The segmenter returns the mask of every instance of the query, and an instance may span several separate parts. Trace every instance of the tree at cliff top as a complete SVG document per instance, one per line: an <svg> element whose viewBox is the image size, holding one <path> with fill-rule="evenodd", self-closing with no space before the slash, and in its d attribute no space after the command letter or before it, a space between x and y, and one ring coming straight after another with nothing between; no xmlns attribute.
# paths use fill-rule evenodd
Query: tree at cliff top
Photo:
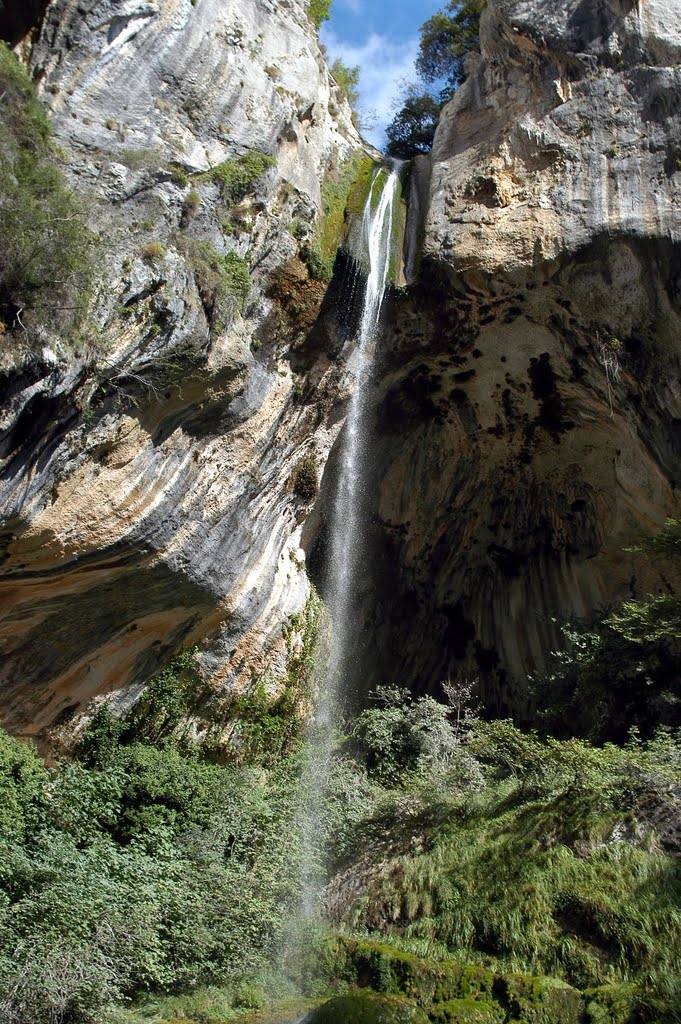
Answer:
<svg viewBox="0 0 681 1024"><path fill-rule="evenodd" d="M328 20L330 16L330 8L331 0L310 0L308 7L308 12L313 23L319 29L323 21Z"/></svg>
<svg viewBox="0 0 681 1024"><path fill-rule="evenodd" d="M464 78L464 64L468 54L479 49L479 25L481 12L486 0L450 0L445 8L437 12L420 27L421 37L416 65L416 69L421 78L428 83L443 83L440 94L442 104L447 101Z"/></svg>
<svg viewBox="0 0 681 1024"><path fill-rule="evenodd" d="M84 314L91 289L93 274L93 239L86 227L75 199L56 164L46 111L36 98L34 89L26 71L4 43L0 43L0 93L2 100L0 111L0 273L0 333L16 327L25 335L42 324L58 325L63 329Z"/></svg>
<svg viewBox="0 0 681 1024"><path fill-rule="evenodd" d="M389 155L402 159L410 159L415 155L428 152L431 147L441 105L429 94L413 93L407 96L403 106L386 129L386 133L389 140L387 151Z"/></svg>
<svg viewBox="0 0 681 1024"><path fill-rule="evenodd" d="M480 14L487 0L449 0L448 4L425 22L420 29L421 37L416 65L419 76L430 87L440 84L439 94L436 99L428 87L420 92L417 87L410 89L404 104L386 130L388 141L387 153L398 158L410 158L431 148L440 108L451 96L463 79L465 57L479 48L479 28Z"/></svg>

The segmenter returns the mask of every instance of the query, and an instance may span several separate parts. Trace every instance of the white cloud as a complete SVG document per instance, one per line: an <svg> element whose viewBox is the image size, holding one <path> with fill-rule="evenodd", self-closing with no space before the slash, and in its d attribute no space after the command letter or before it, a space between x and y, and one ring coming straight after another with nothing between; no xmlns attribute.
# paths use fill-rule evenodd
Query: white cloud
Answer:
<svg viewBox="0 0 681 1024"><path fill-rule="evenodd" d="M360 45L344 42L329 28L322 26L320 36L328 51L331 63L337 57L348 67L360 66L360 93L359 114L361 119L375 113L376 123L374 128L362 131L365 137L379 148L383 148L385 141L384 127L392 120L404 87L404 82L414 79L414 63L418 50L418 36L402 42L396 42L374 32Z"/></svg>

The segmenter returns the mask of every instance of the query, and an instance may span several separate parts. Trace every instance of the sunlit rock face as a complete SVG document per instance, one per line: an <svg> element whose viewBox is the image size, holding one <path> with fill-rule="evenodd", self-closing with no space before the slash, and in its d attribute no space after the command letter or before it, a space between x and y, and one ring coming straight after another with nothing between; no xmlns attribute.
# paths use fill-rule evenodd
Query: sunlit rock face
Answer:
<svg viewBox="0 0 681 1024"><path fill-rule="evenodd" d="M104 244L103 279L96 306L97 327L78 339L45 332L43 346L3 350L0 492L4 559L1 585L2 722L15 732L66 743L81 714L105 697L122 709L178 648L199 642L204 669L216 685L236 685L267 673L273 682L282 668L282 627L310 593L300 532L312 499L295 492L295 467L308 454L322 466L340 421L327 419L337 388L328 332L310 349L304 342L323 301L325 286L309 277L290 226L309 232L320 210L320 183L333 161L342 161L360 145L347 105L329 75L303 0L169 0L164 3L54 0L19 50L28 62L52 111L66 170ZM245 309L218 321L196 269L197 242L246 259L253 287ZM196 176L232 157L259 150L275 158L236 209L222 197L218 182Z"/></svg>
<svg viewBox="0 0 681 1024"><path fill-rule="evenodd" d="M658 531L666 515L677 514L681 461L679 365L681 322L681 8L671 0L644 0L640 3L490 0L482 20L482 56L469 58L468 78L442 114L429 167L418 166L423 224L407 233L425 235L423 259L410 298L396 298L390 309L377 406L376 591L368 587L362 618L368 643L363 675L431 690L449 674L479 676L485 702L493 712L527 708L527 673L544 666L546 652L561 641L554 619L586 614L619 597L644 595L666 585L657 568L623 550L638 537Z"/></svg>

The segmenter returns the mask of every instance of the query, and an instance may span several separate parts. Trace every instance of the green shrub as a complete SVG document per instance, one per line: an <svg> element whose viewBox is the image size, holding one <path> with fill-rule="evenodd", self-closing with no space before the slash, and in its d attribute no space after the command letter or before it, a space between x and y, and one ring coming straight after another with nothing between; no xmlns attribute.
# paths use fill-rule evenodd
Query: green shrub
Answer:
<svg viewBox="0 0 681 1024"><path fill-rule="evenodd" d="M292 487L295 493L305 501L311 501L316 497L318 490L318 475L316 461L313 454L307 454L298 461L294 469L292 476Z"/></svg>
<svg viewBox="0 0 681 1024"><path fill-rule="evenodd" d="M186 196L183 202L183 218L185 222L188 222L196 216L201 204L201 199L199 193L192 188Z"/></svg>
<svg viewBox="0 0 681 1024"><path fill-rule="evenodd" d="M227 160L199 176L199 180L209 180L218 184L224 199L232 203L238 202L252 189L268 168L274 166L275 162L274 157L261 152L255 151Z"/></svg>
<svg viewBox="0 0 681 1024"><path fill-rule="evenodd" d="M194 271L198 290L208 319L213 330L217 332L223 331L230 323L236 311L243 311L250 293L251 283L247 261L231 251L221 256L207 241L192 241L189 245L188 252Z"/></svg>
<svg viewBox="0 0 681 1024"><path fill-rule="evenodd" d="M0 146L0 319L7 327L22 326L27 330L45 323L64 329L81 319L87 311L96 270L95 238L86 227L82 214L82 203L76 201L54 161L49 124L45 110L37 100L29 77L5 43L0 43L0 127L2 136Z"/></svg>
<svg viewBox="0 0 681 1024"><path fill-rule="evenodd" d="M328 20L330 16L330 10L331 0L309 0L308 11L310 17L314 25L319 29L323 21Z"/></svg>
<svg viewBox="0 0 681 1024"><path fill-rule="evenodd" d="M330 69L331 74L339 87L344 97L354 109L359 99L359 83L360 71L359 67L348 67L337 57L333 62Z"/></svg>
<svg viewBox="0 0 681 1024"><path fill-rule="evenodd" d="M140 249L140 255L147 263L153 263L163 259L166 253L166 248L162 243L156 240L152 240L142 245Z"/></svg>

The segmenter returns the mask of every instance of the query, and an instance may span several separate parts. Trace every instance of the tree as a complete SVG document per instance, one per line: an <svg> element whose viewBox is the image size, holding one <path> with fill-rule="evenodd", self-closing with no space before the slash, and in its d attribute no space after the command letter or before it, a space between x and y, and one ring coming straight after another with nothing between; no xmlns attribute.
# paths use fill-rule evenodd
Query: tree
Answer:
<svg viewBox="0 0 681 1024"><path fill-rule="evenodd" d="M445 82L440 94L441 102L446 102L464 78L464 62L467 55L479 48L479 27L480 15L486 0L450 0L445 8L437 12L420 27L421 38L416 68L421 78L428 83Z"/></svg>
<svg viewBox="0 0 681 1024"><path fill-rule="evenodd" d="M344 64L340 58L336 58L331 66L330 71L332 75L353 110L359 99L359 84L360 70L358 66L353 67L349 67Z"/></svg>
<svg viewBox="0 0 681 1024"><path fill-rule="evenodd" d="M467 55L479 47L479 28L480 14L487 0L450 0L445 8L437 12L420 27L421 40L415 67L421 79L429 86L441 85L439 96L433 95L432 89L419 90L413 87L409 89L404 104L386 130L388 139L387 154L403 159L409 159L418 154L428 152L431 148L439 114L443 104L448 101L464 77L464 62Z"/></svg>
<svg viewBox="0 0 681 1024"><path fill-rule="evenodd" d="M670 592L622 602L586 621L571 622L560 627L568 643L566 650L553 652L549 672L534 680L539 721L555 735L582 734L598 742L610 740L623 743L631 727L636 727L644 737L650 737L658 727L681 728L681 600L679 596L681 569L681 522L670 518L659 535L643 541L631 550L664 560L664 570Z"/></svg>
<svg viewBox="0 0 681 1024"><path fill-rule="evenodd" d="M59 319L64 326L78 320L86 311L94 278L95 240L85 225L82 209L56 165L47 113L36 97L34 87L26 71L4 43L0 43L0 236L0 329L17 325L26 330L48 322L53 328Z"/></svg>
<svg viewBox="0 0 681 1024"><path fill-rule="evenodd" d="M328 20L330 16L330 6L331 0L310 0L308 7L309 16L317 29L319 29L323 21Z"/></svg>
<svg viewBox="0 0 681 1024"><path fill-rule="evenodd" d="M431 148L440 109L440 105L431 95L411 93L407 98L402 108L396 115L386 129L386 134L388 139L387 154L402 159L410 159L418 154L428 152Z"/></svg>

